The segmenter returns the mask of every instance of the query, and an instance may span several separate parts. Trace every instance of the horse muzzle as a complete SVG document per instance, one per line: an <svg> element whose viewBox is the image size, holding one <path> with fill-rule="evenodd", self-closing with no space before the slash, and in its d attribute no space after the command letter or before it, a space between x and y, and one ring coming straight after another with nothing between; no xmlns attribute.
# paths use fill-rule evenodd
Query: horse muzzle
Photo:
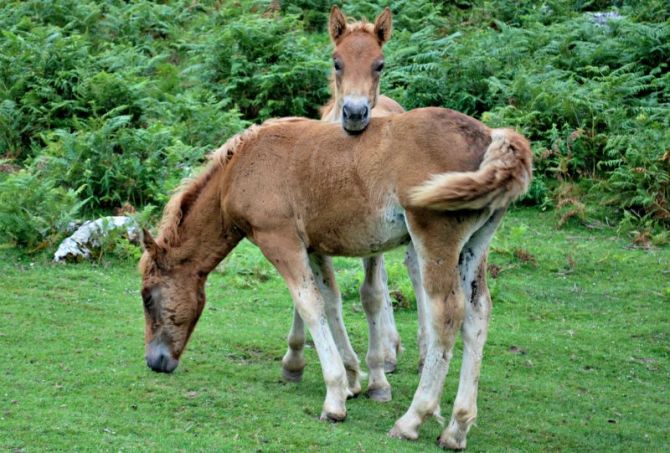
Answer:
<svg viewBox="0 0 670 453"><path fill-rule="evenodd" d="M370 112L369 103L366 98L352 98L346 97L342 107L342 125L345 130L350 133L360 133L368 126L370 119Z"/></svg>
<svg viewBox="0 0 670 453"><path fill-rule="evenodd" d="M168 347L163 344L152 341L146 347L145 359L148 367L152 369L153 371L158 372L170 373L176 369L179 364L179 360L172 357L172 355Z"/></svg>

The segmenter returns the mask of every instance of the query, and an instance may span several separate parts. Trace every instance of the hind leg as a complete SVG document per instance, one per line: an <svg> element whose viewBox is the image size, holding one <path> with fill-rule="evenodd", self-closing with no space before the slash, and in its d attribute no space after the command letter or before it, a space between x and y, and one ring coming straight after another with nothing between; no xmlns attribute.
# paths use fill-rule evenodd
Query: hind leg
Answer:
<svg viewBox="0 0 670 453"><path fill-rule="evenodd" d="M422 213L420 217L408 212L407 217L409 229L419 261L423 285L426 294L425 321L426 356L419 383L412 402L406 413L396 423L388 435L408 439L417 439L419 426L429 415L439 417L440 409L439 404L446 375L452 355L452 349L465 314L465 299L459 276L458 261L460 246L464 241L467 225L463 225L455 219L428 212Z"/></svg>
<svg viewBox="0 0 670 453"><path fill-rule="evenodd" d="M469 239L462 249L459 259L459 270L466 301L466 316L462 327L463 347L463 358L457 395L454 404L451 421L438 440L441 447L458 450L466 448L466 436L477 415L477 397L483 351L487 336L492 303L486 281L487 250L491 239L504 214L504 210L497 210L488 219Z"/></svg>
<svg viewBox="0 0 670 453"><path fill-rule="evenodd" d="M364 281L360 289L360 294L373 294L382 298L381 315L378 326L381 332L381 342L383 350L384 362L384 371L390 373L395 371L397 364L397 355L402 349L401 343L395 322L392 302L388 287L388 275L385 268L383 255L379 255L372 257L363 259L365 274ZM369 261L374 261L374 268L368 265ZM362 303L365 309L365 304L362 299Z"/></svg>
<svg viewBox="0 0 670 453"><path fill-rule="evenodd" d="M477 415L477 396L483 350L487 337L490 313L492 307L490 295L486 283L485 272L487 259L483 258L474 281L474 290L466 304L466 316L461 330L463 339L463 358L457 395L454 404L451 420L439 439L440 447L462 451L466 446L466 436Z"/></svg>
<svg viewBox="0 0 670 453"><path fill-rule="evenodd" d="M315 277L321 293L324 297L326 313L329 325L339 352L344 364L347 374L349 389L354 396L358 395L361 391L360 377L361 377L360 363L358 357L352 347L343 321L341 294L335 280L334 272L331 257L315 254L310 254L310 266Z"/></svg>
<svg viewBox="0 0 670 453"><path fill-rule="evenodd" d="M293 322L288 337L288 349L282 360L282 373L285 380L291 382L299 382L302 378L304 368L306 364L304 356L305 336L304 323L296 308L293 309Z"/></svg>
<svg viewBox="0 0 670 453"><path fill-rule="evenodd" d="M419 347L419 361L418 368L420 373L426 356L426 326L425 315L426 297L421 280L421 274L417 255L413 243L409 242L407 249L404 262L407 268L414 292L416 298L417 306L418 328L417 333L417 343Z"/></svg>
<svg viewBox="0 0 670 453"><path fill-rule="evenodd" d="M366 357L366 361L369 370L368 393L369 398L382 402L391 400L391 387L385 376L385 358L383 345L383 336L389 332L383 330L381 321L385 315L382 310L385 303L384 294L383 275L384 271L383 260L380 256L363 259L366 279L360 290L360 296L366 315L368 324L369 340L368 351Z"/></svg>

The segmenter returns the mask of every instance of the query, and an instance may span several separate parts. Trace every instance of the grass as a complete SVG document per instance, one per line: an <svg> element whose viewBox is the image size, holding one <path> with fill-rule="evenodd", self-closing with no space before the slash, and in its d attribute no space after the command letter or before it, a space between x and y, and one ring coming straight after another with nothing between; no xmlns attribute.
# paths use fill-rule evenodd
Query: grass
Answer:
<svg viewBox="0 0 670 453"><path fill-rule="evenodd" d="M397 320L406 350L399 362L399 371L390 377L394 400L382 405L362 397L348 402L348 419L340 425L317 421L325 391L314 349L307 350L308 366L301 384L287 384L280 380L280 362L291 317L291 303L283 282L255 248L245 243L208 280L208 305L179 368L171 375L153 374L143 362L143 325L138 275L132 262L119 261L100 264L54 265L45 257L30 258L11 250L0 251L1 292L0 315L0 451L82 450L401 451L437 451L435 440L442 428L432 419L424 424L419 441L412 443L388 438L385 433L409 405L417 383L416 315L413 309L398 309ZM551 450L590 451L669 451L670 388L670 249L636 250L607 230L587 230L573 225L557 231L549 215L523 209L512 212L497 235L490 260L498 274L490 283L494 299L494 309L480 384L479 417L469 436L468 451ZM344 291L346 323L355 348L363 359L367 343L366 326L356 294L361 275L360 265L352 260L337 260L338 278ZM409 297L409 283L401 263L401 250L388 257L391 286ZM461 352L456 351L442 401L443 415L449 416L456 388Z"/></svg>

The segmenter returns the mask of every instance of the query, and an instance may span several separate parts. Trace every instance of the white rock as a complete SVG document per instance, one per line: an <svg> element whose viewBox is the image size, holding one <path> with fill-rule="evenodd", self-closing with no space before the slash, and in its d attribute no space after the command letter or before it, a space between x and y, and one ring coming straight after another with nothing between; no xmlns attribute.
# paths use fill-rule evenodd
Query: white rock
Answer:
<svg viewBox="0 0 670 453"><path fill-rule="evenodd" d="M59 262L82 259L91 259L91 254L93 249L100 247L102 238L106 237L111 231L124 230L130 242L138 243L140 239L140 229L138 224L133 218L125 216L109 216L86 222L82 225L69 237L64 240L59 246L54 255L54 261Z"/></svg>

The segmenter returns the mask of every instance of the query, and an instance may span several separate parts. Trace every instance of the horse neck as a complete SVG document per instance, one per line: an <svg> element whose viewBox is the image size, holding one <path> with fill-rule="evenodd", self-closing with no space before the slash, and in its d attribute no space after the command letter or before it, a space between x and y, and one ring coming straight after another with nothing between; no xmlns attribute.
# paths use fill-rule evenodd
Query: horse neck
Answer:
<svg viewBox="0 0 670 453"><path fill-rule="evenodd" d="M181 222L178 228L178 240L170 249L169 253L172 263L187 262L192 263L198 273L208 274L230 253L243 237L242 233L224 218L221 204L220 181L222 171L218 170L215 175L208 179L195 198Z"/></svg>

